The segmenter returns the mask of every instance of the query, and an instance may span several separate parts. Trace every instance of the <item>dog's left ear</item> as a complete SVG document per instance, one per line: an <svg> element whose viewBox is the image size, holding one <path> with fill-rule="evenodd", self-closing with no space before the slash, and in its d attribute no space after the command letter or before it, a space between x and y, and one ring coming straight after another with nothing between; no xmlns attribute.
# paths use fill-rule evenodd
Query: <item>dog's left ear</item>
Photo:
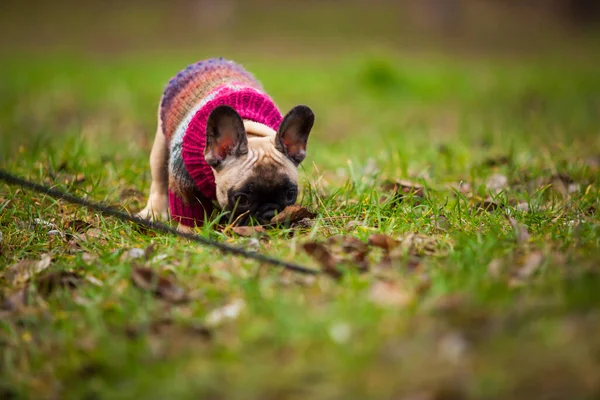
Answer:
<svg viewBox="0 0 600 400"><path fill-rule="evenodd" d="M297 165L303 161L306 155L306 148L309 135L314 123L314 115L312 111L309 107L302 105L298 105L288 112L284 118L277 132L275 143L277 149L283 153Z"/></svg>

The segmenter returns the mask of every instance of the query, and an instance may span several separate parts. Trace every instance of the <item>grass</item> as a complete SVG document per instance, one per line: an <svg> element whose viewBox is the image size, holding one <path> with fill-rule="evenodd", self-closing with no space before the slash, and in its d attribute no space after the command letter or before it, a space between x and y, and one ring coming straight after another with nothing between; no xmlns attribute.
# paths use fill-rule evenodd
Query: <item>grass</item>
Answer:
<svg viewBox="0 0 600 400"><path fill-rule="evenodd" d="M600 81L595 60L564 62L549 57L539 60L461 60L429 57L415 58L375 54L299 61L241 57L241 61L261 79L284 112L297 103L310 104L318 118L301 173L303 205L319 213L311 229L302 230L278 229L268 231L268 239L243 238L205 226L199 234L318 268L301 244L344 234L365 241L380 232L407 241L413 232L429 245L427 252L418 245L393 258L391 268L376 267L378 255L374 250L371 272L361 274L349 264L338 281L325 275L309 278L232 257L13 187L0 185L0 271L5 300L23 284L7 273L21 260L38 260L47 253L53 258L48 270L75 272L84 278L75 290L60 287L14 310L4 310L0 324L0 392L8 398L156 398L258 399L331 398L448 399L554 398L589 399L600 397L600 342L598 338L600 293L599 142ZM1 165L14 173L132 211L142 208L149 186L148 159L160 91L170 75L194 59L176 54L166 59L144 55L97 60L67 56L5 59L0 68L5 79L0 84ZM191 301L175 305L133 285L130 271L139 266L152 267L190 293ZM382 183L403 178L426 186L426 196L395 203ZM244 306L236 317L214 322L210 313L241 300ZM506 177L507 185L497 192L488 187L492 175ZM152 246L150 257L131 259L129 249ZM496 209L486 211L477 205L490 196ZM52 223L53 228L34 222L35 218ZM469 185L470 190L458 190L460 181ZM521 229L530 237L517 238Z"/></svg>

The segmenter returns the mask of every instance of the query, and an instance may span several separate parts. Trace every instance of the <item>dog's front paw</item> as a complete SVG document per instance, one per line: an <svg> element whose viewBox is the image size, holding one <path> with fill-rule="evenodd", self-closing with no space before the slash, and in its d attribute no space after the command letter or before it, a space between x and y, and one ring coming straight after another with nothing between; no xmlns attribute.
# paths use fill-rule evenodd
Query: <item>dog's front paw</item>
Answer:
<svg viewBox="0 0 600 400"><path fill-rule="evenodd" d="M141 211L137 215L137 217L144 219L156 221L156 220L165 221L169 220L169 215L168 198L153 198L151 197L148 202L147 206Z"/></svg>

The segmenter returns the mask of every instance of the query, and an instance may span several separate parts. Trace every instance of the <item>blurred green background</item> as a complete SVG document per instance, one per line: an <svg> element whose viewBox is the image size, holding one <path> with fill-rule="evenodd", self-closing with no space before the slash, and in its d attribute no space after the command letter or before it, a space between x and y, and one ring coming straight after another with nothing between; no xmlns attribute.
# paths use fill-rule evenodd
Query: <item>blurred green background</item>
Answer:
<svg viewBox="0 0 600 400"><path fill-rule="evenodd" d="M572 111L565 111L564 103L585 98L581 119L589 118L588 109L596 109L598 82L595 72L597 59L599 6L592 0L542 0L525 2L513 0L330 1L207 0L185 1L3 1L0 7L0 71L4 77L0 83L0 159L2 163L21 146L31 148L56 144L59 138L81 135L95 139L89 145L112 154L130 142L129 152L148 152L155 123L156 105L167 80L186 65L213 56L232 58L248 67L262 81L283 110L299 103L309 104L317 112L318 124L313 143L337 143L352 135L353 141L345 144L355 159L363 159L401 132L415 127L425 133L410 140L428 139L424 146L456 139L456 134L469 131L469 114L480 112L491 119L521 118L531 109L546 112L574 128L588 125L573 120ZM309 153L326 166L345 164L344 160L331 161L328 147L318 146ZM493 135L488 128L474 127L474 136ZM549 130L532 129L527 135L535 139Z"/></svg>
<svg viewBox="0 0 600 400"><path fill-rule="evenodd" d="M316 265L300 248L305 241L347 234L365 241L373 233L430 235L451 248L446 255L420 257L423 272L432 276L430 289L417 288L413 306L378 308L369 295L374 274L349 275L339 283L323 277L306 284L269 269L255 269L256 265L160 235L0 184L0 263L7 266L51 252L54 268L79 271L102 283L84 286L78 296L54 296L40 306L2 320L0 332L0 397L25 393L31 398L152 398L236 398L245 399L320 398L461 399L450 388L458 386L475 398L597 398L600 392L598 324L598 186L600 158L600 45L598 0L242 1L227 0L165 1L0 1L0 10L0 166L29 178L134 211L143 207L150 181L148 157L156 127L156 111L164 85L177 71L198 60L218 56L235 59L256 75L284 112L296 104L309 104L317 119L300 176L305 187L302 204L319 212L318 225L308 232L271 231L267 242L204 228L203 234L288 260ZM129 248L147 248L151 242L162 257L146 264L176 275L188 289L201 292L200 300L172 310L130 283L132 261L120 257ZM237 297L249 304L240 321L216 330L208 345L185 329ZM429 194L423 204L390 204L379 184L385 179L408 179L425 184ZM37 218L62 228L83 218L104 235L83 242L81 252L32 221ZM484 212L468 201L489 195L488 179L502 173L509 184L496 212ZM509 285L526 254L539 249L548 261L522 288ZM421 279L400 260L390 278L402 285ZM528 227L532 239L519 243L506 217L508 212ZM138 325L152 327L171 316L175 321L153 334L135 333ZM495 278L490 265L499 258L507 269ZM337 341L339 327L351 329L350 342ZM13 289L3 270L3 295ZM456 193L460 182L469 182L467 193Z"/></svg>

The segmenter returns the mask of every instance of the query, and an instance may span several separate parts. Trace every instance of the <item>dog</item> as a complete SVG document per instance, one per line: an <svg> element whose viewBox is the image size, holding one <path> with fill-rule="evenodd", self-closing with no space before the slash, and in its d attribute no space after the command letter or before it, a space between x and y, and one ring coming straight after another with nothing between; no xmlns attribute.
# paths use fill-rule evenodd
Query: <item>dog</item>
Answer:
<svg viewBox="0 0 600 400"><path fill-rule="evenodd" d="M314 123L314 114L309 107L302 105L294 106L284 117L257 79L240 65L232 61L218 58L198 62L187 67L169 81L159 103L157 130L150 156L151 183L147 206L137 215L146 219L172 219L178 222L180 230L185 231L203 224L214 208L229 211L234 218L246 220L251 217L262 223L266 222L286 207L296 202L298 193L298 166L305 159L308 139Z"/></svg>

